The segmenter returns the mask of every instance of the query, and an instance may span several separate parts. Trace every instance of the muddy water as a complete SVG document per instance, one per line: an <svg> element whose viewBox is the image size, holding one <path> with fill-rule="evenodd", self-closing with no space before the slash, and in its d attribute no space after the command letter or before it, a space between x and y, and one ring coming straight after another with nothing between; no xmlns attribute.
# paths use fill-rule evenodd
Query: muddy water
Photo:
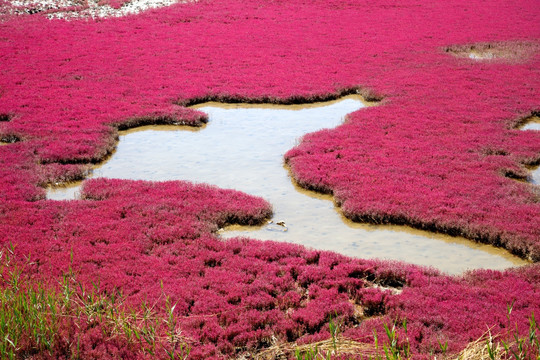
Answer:
<svg viewBox="0 0 540 360"><path fill-rule="evenodd" d="M493 59L497 57L494 53L488 52L472 52L467 56L471 59L476 60L489 60Z"/></svg>
<svg viewBox="0 0 540 360"><path fill-rule="evenodd" d="M529 119L529 121L523 126L519 128L522 130L531 130L540 131L540 117L538 116L534 116ZM534 184L536 185L540 185L540 166L529 167L531 174L529 181Z"/></svg>
<svg viewBox="0 0 540 360"><path fill-rule="evenodd" d="M347 114L367 106L359 98L347 97L339 101L301 107L228 105L207 103L197 108L209 114L209 122L203 129L192 131L172 126L150 126L122 132L117 150L110 159L94 169L93 177L154 180L187 180L214 184L222 188L232 188L267 199L274 207L273 223L260 227L233 227L219 231L222 237L245 236L296 243L315 248L333 250L353 257L392 259L433 266L450 273L459 273L467 269L480 268L501 269L526 263L504 251L490 246L475 244L467 240L434 234L396 226L372 226L353 223L343 218L330 197L296 187L283 163L283 154L294 145L302 135L323 128L331 128L339 125ZM78 187L50 190L49 199L73 198L77 194Z"/></svg>

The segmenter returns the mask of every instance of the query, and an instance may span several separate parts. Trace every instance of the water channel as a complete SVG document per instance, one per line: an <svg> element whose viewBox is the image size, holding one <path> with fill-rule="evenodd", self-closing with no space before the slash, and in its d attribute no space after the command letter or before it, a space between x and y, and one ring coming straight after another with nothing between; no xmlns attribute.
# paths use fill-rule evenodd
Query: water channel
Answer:
<svg viewBox="0 0 540 360"><path fill-rule="evenodd" d="M295 185L283 163L283 155L305 134L324 128L331 128L340 125L347 114L368 106L360 97L350 96L336 101L300 106L284 106L206 103L197 108L209 115L209 123L201 129L175 126L147 126L121 132L117 149L109 159L95 167L90 177L102 177L153 181L182 180L214 184L222 188L231 188L266 198L274 207L272 223L257 227L231 227L218 232L224 238L238 236L295 243L318 249L331 250L353 257L394 259L422 265L432 266L449 273L456 274L468 269L483 268L502 269L527 263L503 250L487 245L477 244L465 239L430 233L403 226L378 226L354 223L343 217L329 195L323 195L302 189ZM48 198L57 200L77 198L80 184L72 186L49 188Z"/></svg>
<svg viewBox="0 0 540 360"><path fill-rule="evenodd" d="M532 117L528 119L529 121L523 126L519 128L522 130L531 130L540 131L540 117L536 116ZM536 185L540 185L540 169L539 165L534 167L530 167L531 173L530 177L529 182Z"/></svg>

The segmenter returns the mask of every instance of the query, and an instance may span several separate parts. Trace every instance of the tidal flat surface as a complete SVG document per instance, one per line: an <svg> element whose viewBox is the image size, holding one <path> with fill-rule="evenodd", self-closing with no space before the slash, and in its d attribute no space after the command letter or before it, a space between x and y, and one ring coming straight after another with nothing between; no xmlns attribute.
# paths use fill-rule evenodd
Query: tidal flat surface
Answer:
<svg viewBox="0 0 540 360"><path fill-rule="evenodd" d="M121 132L117 149L109 159L95 168L91 177L102 177L153 181L184 180L240 190L246 193L263 197L273 205L274 213L272 223L257 227L242 227L234 226L218 231L222 238L238 236L295 243L318 249L331 250L353 257L390 259L431 266L452 274L478 268L502 269L527 263L503 250L487 245L477 244L465 239L430 233L403 226L379 226L354 223L343 217L329 195L323 195L297 187L283 163L283 154L291 148L307 133L340 125L348 114L355 111L370 111L360 97L350 96L336 101L300 106L285 106L207 103L196 107L209 115L209 123L201 129L173 126L147 126ZM75 199L80 187L76 186L52 188L47 195L49 199Z"/></svg>

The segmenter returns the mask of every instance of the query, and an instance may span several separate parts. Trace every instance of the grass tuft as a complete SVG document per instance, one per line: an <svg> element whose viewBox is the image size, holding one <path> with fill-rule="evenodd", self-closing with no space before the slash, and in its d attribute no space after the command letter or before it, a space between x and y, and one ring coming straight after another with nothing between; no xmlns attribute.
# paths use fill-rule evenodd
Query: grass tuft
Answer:
<svg viewBox="0 0 540 360"><path fill-rule="evenodd" d="M123 348L125 353L156 356L160 358L175 359L187 359L191 350L190 340L183 336L174 313L175 305L171 305L169 297L165 296L166 308L165 317L156 311L153 305L143 302L141 308L135 309L127 306L124 302L125 298L120 291L108 293L100 290L99 284L95 284L89 289L80 283L70 267L56 287L48 285L44 282L33 280L26 276L24 266L17 265L13 260L14 250L12 245L0 251L0 340L0 359L18 359L37 354L53 357L65 356L74 359L79 359L83 355L82 351L88 347L88 334L98 329L102 338Z"/></svg>

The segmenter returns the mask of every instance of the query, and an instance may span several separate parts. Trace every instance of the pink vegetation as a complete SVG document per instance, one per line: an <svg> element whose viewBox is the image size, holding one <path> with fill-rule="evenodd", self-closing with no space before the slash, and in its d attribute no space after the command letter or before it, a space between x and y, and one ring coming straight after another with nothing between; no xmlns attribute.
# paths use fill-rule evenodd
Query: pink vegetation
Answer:
<svg viewBox="0 0 540 360"><path fill-rule="evenodd" d="M403 318L408 319L410 343L418 355L438 350L437 340L447 340L451 351L457 351L480 336L488 326L496 333L508 326L505 316L506 305L514 303L513 321L523 327L532 311L540 309L539 285L540 267L536 265L524 270L505 272L481 271L467 275L463 279L447 277L417 267L370 260L355 260L329 252L311 251L295 245L239 239L223 242L210 233L226 223L255 224L267 218L272 210L263 200L234 191L181 182L158 183L99 179L86 182L83 193L84 201L19 203L7 202L0 204L0 230L5 241L15 244L19 259L30 253L31 264L26 271L37 279L49 278L52 286L70 266L76 271L78 280L87 286L99 282L101 292L110 294L121 290L133 306L144 300L160 309L164 306L163 292L176 304L175 313L183 333L193 347L193 358L226 358L245 351L257 351L278 342L298 341L306 342L329 337L327 322L331 316L342 324L344 335L371 343L374 328L382 332L382 326ZM102 342L95 351L94 329L77 329L82 340L82 353L109 357L129 353L129 346L115 342ZM402 289L400 296L392 291Z"/></svg>
<svg viewBox="0 0 540 360"><path fill-rule="evenodd" d="M118 129L153 123L203 124L205 115L184 105L208 99L285 102L290 103L326 99L356 91L383 100L380 106L350 114L345 125L308 136L285 156L296 178L303 186L333 193L347 216L360 221L402 223L491 243L538 262L540 258L540 209L538 188L512 178L527 178L525 165L540 162L540 133L512 128L524 118L539 111L540 65L538 16L540 11L535 0L481 2L458 0L431 2L408 0L398 2L331 0L304 2L297 0L268 2L212 0L160 9L136 16L100 21L49 21L39 15L18 17L0 22L0 140L10 144L0 146L0 244L15 243L19 254L33 254L36 276L54 278L69 267L69 250L73 250L75 267L84 282L101 281L103 292L121 287L134 304L144 298L159 301L159 279L178 306L183 328L194 341L194 358L224 357L269 346L273 337L283 341L308 341L328 336L325 324L331 314L337 314L349 335L370 341L371 329L397 317L409 319L414 350L428 355L439 339L447 339L453 352L491 327L503 329L507 304L516 301L516 320L522 329L527 315L538 309L539 266L503 273L482 271L453 279L410 266L350 259L331 253L309 251L296 246L245 240L220 241L211 233L227 222L256 223L268 216L271 208L262 200L236 192L178 182L154 183L107 180L91 181L85 185L86 200L67 202L44 201L43 184L84 177L88 163L99 161L114 149ZM486 43L519 48L521 56L479 62L450 55L445 49ZM377 283L405 288L400 296L374 287ZM367 320L359 316L353 303L362 307Z"/></svg>
<svg viewBox="0 0 540 360"><path fill-rule="evenodd" d="M382 106L350 115L347 125L307 137L301 145L286 155L295 176L304 186L335 193L347 216L361 221L407 223L417 227L450 233L502 246L519 255L537 260L540 255L540 208L537 189L509 178L528 176L523 164L539 162L540 136L537 132L513 130L512 125L538 109L538 28L535 21L538 10L535 0L522 0L518 3L485 3L456 0L426 6L422 1L408 0L396 6L380 2L320 2L307 4L294 0L274 4L255 1L232 2L219 0L167 7L138 16L97 22L49 21L40 16L20 17L1 23L0 59L5 70L0 78L0 114L11 121L0 121L0 138L24 140L23 155L1 167L2 177L29 163L67 163L97 161L115 147L116 126L123 127L152 122L200 123L202 114L174 105L214 98L259 101L295 102L332 97L357 89L384 99ZM521 57L480 62L448 55L445 48L489 42L511 49L516 46ZM1 197L35 198L35 178L21 175L17 183L3 181ZM0 150L7 157L12 150L3 145Z"/></svg>

